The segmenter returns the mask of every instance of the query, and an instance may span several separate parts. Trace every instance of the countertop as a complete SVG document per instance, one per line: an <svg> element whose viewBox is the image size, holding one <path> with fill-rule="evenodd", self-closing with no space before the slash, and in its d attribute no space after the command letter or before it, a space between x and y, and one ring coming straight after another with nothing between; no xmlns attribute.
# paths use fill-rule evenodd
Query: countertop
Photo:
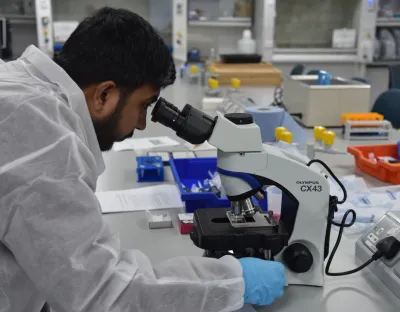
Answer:
<svg viewBox="0 0 400 312"><path fill-rule="evenodd" d="M320 312L354 311L373 312L394 312L399 310L400 300L385 287L367 268L360 272L349 276L341 277L326 277L325 287L290 286L286 289L285 296L270 306L257 308L258 311L305 312L313 311ZM176 222L173 228L165 229L149 230L147 220L144 212L134 212L130 213L108 214L103 217L115 232L119 232L122 247L142 250L154 264L178 256L201 256L203 251L194 246L189 237L179 233ZM124 152L113 152L103 153L107 169L99 179L97 191L126 189L147 186L136 182L136 166L135 153L131 151ZM187 103L199 108L201 102L202 88L196 85L189 85L178 80L175 85L162 92L162 96L181 109ZM360 172L354 165L354 158L350 155L336 155L318 154L315 156L326 162L338 176L355 174L364 178L370 187L386 185L385 184ZM332 271L342 271L352 269L359 265L356 261L354 253L356 236L344 236L331 268ZM147 130L135 133L135 137L163 136L167 135L183 143L172 131L159 124L150 123L150 110L149 108ZM269 104L272 100L271 92L262 88L245 88L245 92L258 101L264 101L263 104ZM347 143L337 137L335 148L345 150ZM174 183L171 171L167 168L165 174L167 183ZM171 210L174 219L180 209ZM336 238L337 232L333 231L331 245ZM182 144L172 150L185 150ZM378 144L383 142L376 141L367 144ZM361 142L350 142L354 145Z"/></svg>

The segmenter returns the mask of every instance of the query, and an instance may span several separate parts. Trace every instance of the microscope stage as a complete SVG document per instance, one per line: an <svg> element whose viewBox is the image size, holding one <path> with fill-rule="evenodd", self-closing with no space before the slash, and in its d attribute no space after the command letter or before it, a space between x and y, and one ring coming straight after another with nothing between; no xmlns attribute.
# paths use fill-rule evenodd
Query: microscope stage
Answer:
<svg viewBox="0 0 400 312"><path fill-rule="evenodd" d="M252 227L251 223L256 223L252 217L246 217L247 226L241 227L233 227L227 216L228 209L219 208L209 209L199 209L194 212L194 220L195 226L192 231L191 238L195 245L202 249L215 251L222 250L226 250L243 251L247 249L264 250L270 250L273 256L278 253L288 244L289 235L285 229L282 222L280 222L274 226L270 225L263 227L258 226ZM269 215L261 213L260 216Z"/></svg>

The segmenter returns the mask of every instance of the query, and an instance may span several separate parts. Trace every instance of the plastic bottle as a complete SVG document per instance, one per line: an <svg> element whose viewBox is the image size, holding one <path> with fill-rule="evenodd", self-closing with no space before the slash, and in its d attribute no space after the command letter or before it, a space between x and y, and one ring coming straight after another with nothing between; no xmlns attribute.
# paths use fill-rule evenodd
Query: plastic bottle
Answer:
<svg viewBox="0 0 400 312"><path fill-rule="evenodd" d="M288 130L284 127L278 127L276 128L275 129L275 135L276 141L280 141L281 139L281 135L282 133L287 131Z"/></svg>
<svg viewBox="0 0 400 312"><path fill-rule="evenodd" d="M240 79L236 78L232 78L230 82L231 86L231 87L232 88L228 89L230 93L240 92L239 91L239 89L241 85L241 83Z"/></svg>
<svg viewBox="0 0 400 312"><path fill-rule="evenodd" d="M336 135L334 132L330 131L324 131L323 134L323 138L324 148L325 150L329 150L333 148L332 147L334 143Z"/></svg>
<svg viewBox="0 0 400 312"><path fill-rule="evenodd" d="M189 67L188 78L189 82L193 84L198 83L200 77L199 68L197 65L192 65Z"/></svg>
<svg viewBox="0 0 400 312"><path fill-rule="evenodd" d="M219 83L217 79L213 78L209 78L208 81L208 86L205 91L205 95L208 96L219 96L220 94Z"/></svg>
<svg viewBox="0 0 400 312"><path fill-rule="evenodd" d="M255 54L256 52L256 43L254 39L252 39L252 34L251 30L244 30L243 32L243 36L237 43L238 52L241 54Z"/></svg>
<svg viewBox="0 0 400 312"><path fill-rule="evenodd" d="M293 142L293 133L288 131L285 131L281 133L280 136L281 141L282 141L288 144L292 144Z"/></svg>

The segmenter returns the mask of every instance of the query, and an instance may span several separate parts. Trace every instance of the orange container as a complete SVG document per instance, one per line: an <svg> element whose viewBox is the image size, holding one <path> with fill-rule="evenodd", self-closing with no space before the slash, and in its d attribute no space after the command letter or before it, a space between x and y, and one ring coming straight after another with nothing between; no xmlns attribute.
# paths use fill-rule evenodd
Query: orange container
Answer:
<svg viewBox="0 0 400 312"><path fill-rule="evenodd" d="M397 144L387 144L385 145L354 146L352 146L347 148L348 152L354 156L356 165L360 170L378 179L389 183L396 184L400 184L400 164L392 164L384 161L380 161L378 158L376 162L369 159L368 155L371 153L374 153L375 157L386 156L390 156L398 160L398 150Z"/></svg>

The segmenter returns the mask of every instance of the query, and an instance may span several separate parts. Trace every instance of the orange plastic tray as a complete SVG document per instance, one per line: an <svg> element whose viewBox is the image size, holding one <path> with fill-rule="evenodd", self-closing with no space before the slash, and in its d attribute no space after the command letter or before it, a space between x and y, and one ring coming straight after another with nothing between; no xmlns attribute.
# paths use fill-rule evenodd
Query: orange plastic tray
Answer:
<svg viewBox="0 0 400 312"><path fill-rule="evenodd" d="M389 183L396 184L400 184L400 164L391 164L387 162L377 160L377 163L369 159L368 156L371 152L374 153L375 157L384 156L390 156L398 160L398 150L397 144L387 144L385 145L354 146L352 146L347 148L348 152L354 156L356 165L360 170L378 179Z"/></svg>

